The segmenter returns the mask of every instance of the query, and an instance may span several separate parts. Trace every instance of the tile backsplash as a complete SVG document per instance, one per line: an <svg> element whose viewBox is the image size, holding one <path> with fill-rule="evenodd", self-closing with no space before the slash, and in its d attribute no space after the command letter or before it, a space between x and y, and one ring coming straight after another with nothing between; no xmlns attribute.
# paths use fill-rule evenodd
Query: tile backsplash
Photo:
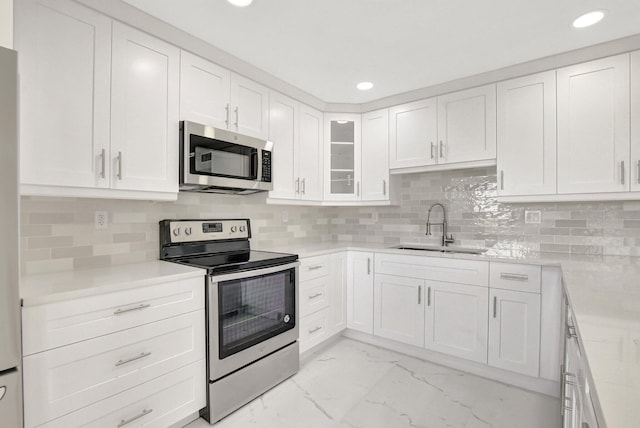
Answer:
<svg viewBox="0 0 640 428"><path fill-rule="evenodd" d="M424 236L428 209L435 202L442 202L447 209L448 231L454 235L455 245L582 254L640 255L640 201L618 202L515 204L498 203L496 199L496 168L476 169L395 176L401 183L400 206L372 207L311 207L267 205L265 193L246 196L182 193L176 202L169 202L33 197L21 197L21 268L23 273L42 273L77 268L128 263L158 259L158 221L165 218L219 218L248 217L252 220L253 246L263 248L331 240L343 242L367 242L392 245L402 242L429 242L438 240L440 228L434 226L432 237ZM108 229L95 230L94 217L96 211L108 211ZM525 224L525 211L541 211L540 223ZM432 221L441 222L440 211L433 210ZM289 221L283 222L284 210Z"/></svg>

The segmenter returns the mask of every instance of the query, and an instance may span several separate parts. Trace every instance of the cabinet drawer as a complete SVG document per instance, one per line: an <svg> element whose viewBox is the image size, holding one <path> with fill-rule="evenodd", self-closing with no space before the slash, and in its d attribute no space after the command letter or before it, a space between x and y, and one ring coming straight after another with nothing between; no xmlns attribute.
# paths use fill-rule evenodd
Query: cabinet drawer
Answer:
<svg viewBox="0 0 640 428"><path fill-rule="evenodd" d="M300 316L303 317L311 314L321 309L328 307L329 303L329 296L330 276L317 278L302 282L300 285Z"/></svg>
<svg viewBox="0 0 640 428"><path fill-rule="evenodd" d="M490 262L490 287L495 288L508 290L529 292L536 293L540 293L541 281L541 266L509 263Z"/></svg>
<svg viewBox="0 0 640 428"><path fill-rule="evenodd" d="M148 323L204 308L204 277L202 277L144 287L37 306L24 307L22 311L23 333L23 354L28 355Z"/></svg>
<svg viewBox="0 0 640 428"><path fill-rule="evenodd" d="M25 425L32 426L51 420L99 401L132 387L199 360L205 358L204 309L194 312L44 352L28 356L23 359L25 407L30 410L25 414Z"/></svg>
<svg viewBox="0 0 640 428"><path fill-rule="evenodd" d="M483 286L488 286L488 279L489 263L485 261L466 260L430 257L408 255L392 254L383 254L377 253L375 257L375 273L379 273L391 275L465 284Z"/></svg>
<svg viewBox="0 0 640 428"><path fill-rule="evenodd" d="M57 419L43 425L48 428L87 427L100 427L137 426L164 427L169 426L187 417L202 408L206 405L206 370L205 359L197 362L100 401ZM127 421L131 422L125 425Z"/></svg>
<svg viewBox="0 0 640 428"><path fill-rule="evenodd" d="M323 255L325 256L320 256L304 258L300 260L301 264L299 269L300 275L300 281L304 281L329 275L330 271L330 255Z"/></svg>
<svg viewBox="0 0 640 428"><path fill-rule="evenodd" d="M328 308L327 308L301 319L300 326L300 351L303 352L313 347L328 338L329 334L329 324L330 312Z"/></svg>

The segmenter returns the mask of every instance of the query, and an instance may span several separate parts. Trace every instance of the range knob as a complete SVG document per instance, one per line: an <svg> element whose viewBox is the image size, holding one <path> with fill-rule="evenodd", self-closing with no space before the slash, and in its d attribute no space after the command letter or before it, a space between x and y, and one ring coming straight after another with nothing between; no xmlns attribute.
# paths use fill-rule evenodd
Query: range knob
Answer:
<svg viewBox="0 0 640 428"><path fill-rule="evenodd" d="M230 230L232 234L233 233L237 232L237 226L231 226Z"/></svg>
<svg viewBox="0 0 640 428"><path fill-rule="evenodd" d="M240 232L245 232L246 230L246 226L242 225L239 228Z"/></svg>
<svg viewBox="0 0 640 428"><path fill-rule="evenodd" d="M185 227L185 233L187 236L191 235L192 231L192 228L191 227L187 227L186 229Z"/></svg>
<svg viewBox="0 0 640 428"><path fill-rule="evenodd" d="M178 236L180 235L180 229L181 228L177 227L173 229L173 235L177 237Z"/></svg>

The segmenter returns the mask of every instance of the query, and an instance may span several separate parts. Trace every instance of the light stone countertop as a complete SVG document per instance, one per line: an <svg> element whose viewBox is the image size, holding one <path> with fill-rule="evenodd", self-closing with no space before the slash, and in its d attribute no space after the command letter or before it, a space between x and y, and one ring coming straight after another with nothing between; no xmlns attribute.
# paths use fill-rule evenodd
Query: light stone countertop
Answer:
<svg viewBox="0 0 640 428"><path fill-rule="evenodd" d="M80 269L70 271L24 276L20 280L20 294L23 306L32 306L73 299L104 294L117 291L148 286L171 281L177 281L197 277L204 277L206 270L158 260L140 263L110 266L102 268Z"/></svg>
<svg viewBox="0 0 640 428"><path fill-rule="evenodd" d="M301 258L322 255L347 250L380 252L394 254L405 254L473 260L479 260L534 264L545 266L561 266L565 290L573 310L578 331L593 381L593 394L598 418L602 417L608 428L636 428L640 419L640 332L640 257L572 255L557 253L526 253L507 250L490 250L481 255L457 254L391 249L378 244L344 243L322 243L293 247L283 247L272 250L297 253Z"/></svg>

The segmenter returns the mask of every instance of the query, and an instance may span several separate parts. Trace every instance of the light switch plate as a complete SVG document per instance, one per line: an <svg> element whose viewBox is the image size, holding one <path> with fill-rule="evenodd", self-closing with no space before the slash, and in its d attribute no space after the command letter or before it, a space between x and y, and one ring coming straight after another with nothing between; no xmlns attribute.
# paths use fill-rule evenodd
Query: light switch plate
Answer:
<svg viewBox="0 0 640 428"><path fill-rule="evenodd" d="M540 224L541 222L541 211L539 210L526 210L525 213L525 223L528 224Z"/></svg>

